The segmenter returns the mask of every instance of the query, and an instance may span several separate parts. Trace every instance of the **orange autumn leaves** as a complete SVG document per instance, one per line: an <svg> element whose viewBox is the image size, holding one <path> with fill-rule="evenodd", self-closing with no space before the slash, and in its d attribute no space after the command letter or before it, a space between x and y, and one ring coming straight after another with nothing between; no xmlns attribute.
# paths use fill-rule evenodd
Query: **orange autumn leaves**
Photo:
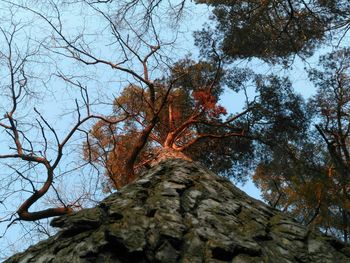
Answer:
<svg viewBox="0 0 350 263"><path fill-rule="evenodd" d="M222 115L226 115L227 113L226 109L222 106L217 104L217 100L213 94L211 94L209 89L205 89L207 90L203 90L193 91L192 95L195 101L195 106L200 109L206 111L209 117L213 117L216 118L221 116Z"/></svg>

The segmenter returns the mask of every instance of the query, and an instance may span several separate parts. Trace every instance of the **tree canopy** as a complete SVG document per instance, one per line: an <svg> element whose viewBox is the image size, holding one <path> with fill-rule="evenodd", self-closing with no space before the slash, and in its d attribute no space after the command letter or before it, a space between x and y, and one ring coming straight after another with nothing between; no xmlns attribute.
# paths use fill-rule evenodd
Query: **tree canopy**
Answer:
<svg viewBox="0 0 350 263"><path fill-rule="evenodd" d="M58 1L38 2L34 5L26 1L7 1L0 1L2 13L0 20L1 113L0 126L3 138L0 145L0 162L6 175L0 182L1 223L7 222L4 232L16 222L44 220L49 217L66 214L96 202L107 192L114 191L133 181L146 170L162 149L171 149L203 163L213 171L237 181L244 182L251 176L270 204L291 214L301 221L348 241L349 225L349 120L349 50L347 46L350 7L348 1L284 1L280 0L224 1L198 0L194 3L184 0L175 1L149 0L119 1ZM305 68L317 92L310 98L305 98L295 90L290 66ZM202 28L194 32L194 47L190 46L183 37L187 17L200 18L198 13L187 14L203 7L210 18ZM232 96L231 105L223 105L222 98ZM199 58L190 54L196 47L200 52ZM312 61L320 54L319 66L314 66ZM48 233L40 223L33 228ZM7 207L8 200L18 200L16 204ZM309 84L305 82L302 88L307 89ZM275 69L282 64L283 71ZM331 53L323 54L327 48Z"/></svg>
<svg viewBox="0 0 350 263"><path fill-rule="evenodd" d="M258 0L248 1L243 0L235 1L204 1L198 0L197 3L205 3L213 6L213 11L211 19L216 22L215 27L211 27L205 28L196 34L198 43L203 53L210 53L210 42L215 41L225 55L231 59L257 57L271 62L275 62L287 59L291 56L298 55L305 57L311 56L316 48L326 41L330 37L334 36L333 32L342 28L347 32L349 12L349 5L348 1L307 1L299 0L295 1L273 0L262 1Z"/></svg>
<svg viewBox="0 0 350 263"><path fill-rule="evenodd" d="M349 165L348 155L349 147L349 117L348 112L350 93L349 95L348 49L343 49L320 57L320 68L311 70L310 77L317 87L317 92L304 104L306 108L304 115L308 115L308 120L305 124L305 132L289 140L282 147L271 148L273 153L267 161L260 163L254 176L256 183L261 186L264 196L270 203L291 213L305 223L314 225L347 241L349 233L349 197L348 193L349 185L348 175Z"/></svg>
<svg viewBox="0 0 350 263"><path fill-rule="evenodd" d="M122 118L126 116L125 122L111 125L102 120L95 124L90 133L90 138L85 145L85 158L106 167L106 174L113 187L118 188L134 180L134 176L127 177L129 167L125 165L125 157L131 150L137 142L139 134L152 122L154 108L149 102L152 96L155 96L155 108L158 120L145 142L145 144L133 165L134 173L140 174L146 165L154 159L157 152L162 148L168 148L186 153L189 157L204 163L217 172L228 175L233 174L234 162L239 160L240 154L248 154L249 141L243 139L248 129L248 125L240 120L247 113L247 109L236 115L227 116L226 109L217 102L223 90L222 85L225 74L220 66L207 62L197 62L187 59L175 63L171 70L171 75L166 78L161 78L154 81L154 95L140 86L132 85L125 87L120 95L114 101L114 110L111 118ZM210 153L202 151L207 148L211 149Z"/></svg>
<svg viewBox="0 0 350 263"><path fill-rule="evenodd" d="M349 1L272 1L197 1L213 6L211 20L216 24L208 25L195 34L197 44L203 57L212 58L214 54L211 47L215 46L223 59L229 63L244 59L258 58L272 64L281 63L286 67L292 64L297 56L304 60L318 52L320 48L330 46L335 50L319 58L319 67L309 66L309 78L316 88L316 94L305 100L293 90L292 85L287 79L277 82L275 77L263 77L264 81L256 81L257 98L250 114L250 130L253 141L255 173L253 179L262 191L263 197L272 205L290 213L304 223L321 229L347 241L349 231L348 188L348 138L349 126L347 118L348 114L348 48L338 50L340 46L349 44L345 41L349 25ZM272 85L263 85L268 78Z"/></svg>

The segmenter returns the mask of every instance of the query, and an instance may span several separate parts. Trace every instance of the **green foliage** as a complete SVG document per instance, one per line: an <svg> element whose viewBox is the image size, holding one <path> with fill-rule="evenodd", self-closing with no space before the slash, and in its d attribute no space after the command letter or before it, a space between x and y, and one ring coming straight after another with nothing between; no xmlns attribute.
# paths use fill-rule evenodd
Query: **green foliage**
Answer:
<svg viewBox="0 0 350 263"><path fill-rule="evenodd" d="M216 23L215 29L209 27L204 29L196 34L197 45L201 47L202 53L210 56L213 40L225 56L232 58L246 58L257 57L272 62L276 62L290 57L290 55L299 55L307 57L313 54L314 49L328 37L331 29L342 27L346 22L349 15L349 1L310 1L306 2L301 0L294 1L274 0L253 0L225 1L207 0L205 1L197 0L198 3L205 3L213 6L213 13L212 18Z"/></svg>
<svg viewBox="0 0 350 263"><path fill-rule="evenodd" d="M349 57L350 53L348 48L325 55L320 58L320 65L323 69L311 70L310 77L318 89L316 95L310 98L306 106L308 113L303 132L298 131L292 136L288 136L283 144L279 144L270 148L268 158L259 164L254 176L254 181L262 190L264 198L272 204L289 212L306 224L311 224L346 240L348 239L350 222L349 211L350 206L349 183L350 170L349 145L350 119L349 112L350 108L349 63ZM284 134L288 134L287 128Z"/></svg>
<svg viewBox="0 0 350 263"><path fill-rule="evenodd" d="M289 141L294 140L305 132L305 126L307 122L307 117L305 114L305 104L301 96L301 95L295 93L290 82L287 78L281 78L272 75L268 76L263 76L259 75L255 78L256 86L256 91L259 96L253 106L252 117L251 121L254 125L254 135L266 144L271 145L282 144Z"/></svg>
<svg viewBox="0 0 350 263"><path fill-rule="evenodd" d="M350 164L349 141L350 125L350 94L349 65L350 49L345 49L320 57L320 68L309 70L310 79L317 88L317 94L305 102L301 96L295 93L289 80L272 76L255 75L251 70L235 69L235 73L227 77L227 86L236 91L250 81L256 86L257 97L251 105L252 110L245 120L249 127L248 137L253 140L251 166L255 171L253 179L262 191L264 199L279 208L289 212L306 224L312 224L347 240L350 229L350 198L349 189ZM212 7L211 21L216 25L208 25L194 35L204 57L213 59L219 55L229 62L244 58L258 58L271 63L287 63L296 55L306 58L314 54L316 48L330 40L341 39L347 31L350 6L349 1L309 1L253 0L225 1L197 0L197 3L204 3Z"/></svg>

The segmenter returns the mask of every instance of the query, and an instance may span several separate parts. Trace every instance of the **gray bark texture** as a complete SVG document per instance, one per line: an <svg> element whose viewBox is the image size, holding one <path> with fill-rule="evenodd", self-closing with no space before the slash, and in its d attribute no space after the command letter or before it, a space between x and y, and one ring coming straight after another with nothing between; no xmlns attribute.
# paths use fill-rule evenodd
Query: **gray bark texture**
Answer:
<svg viewBox="0 0 350 263"><path fill-rule="evenodd" d="M157 164L138 180L106 198L98 206L54 219L52 225L61 229L56 235L31 247L24 252L15 255L8 259L6 263L51 262L98 262L135 263L158 262L170 263L175 262L198 263L202 262L213 263L228 262L232 263L273 262L279 263L306 262L350 262L350 246L307 228L286 215L261 202L250 197L236 187L228 180L212 173L196 163L179 159L168 159Z"/></svg>

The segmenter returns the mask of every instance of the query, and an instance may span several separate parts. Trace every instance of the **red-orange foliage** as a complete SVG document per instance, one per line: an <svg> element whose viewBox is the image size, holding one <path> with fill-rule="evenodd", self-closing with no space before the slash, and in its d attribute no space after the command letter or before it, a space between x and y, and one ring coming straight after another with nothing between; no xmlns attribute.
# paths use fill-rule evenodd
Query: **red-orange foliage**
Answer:
<svg viewBox="0 0 350 263"><path fill-rule="evenodd" d="M221 69L216 67L212 64L205 62L195 63L189 60L184 60L174 66L172 74L168 79L163 79L153 82L153 93L148 89L135 85L128 85L115 101L114 115L127 116L127 120L117 127L106 127L103 122L97 123L90 133L89 147L85 147L85 157L93 157L93 162L98 163L104 168L109 181L108 186L119 188L135 179L135 174L139 174L161 148L171 149L175 151L188 153L191 158L199 156L197 147L205 147L207 141L226 138L225 145L229 145L227 138L231 137L244 136L243 128L234 126L233 122L245 113L232 116L224 121L223 116L227 114L226 108L218 104L218 97L222 90L220 86ZM144 137L142 146L133 161L133 174L130 173L130 166L125 162L125 158L132 149L140 143L138 138L150 127L149 133ZM215 151L222 153L224 147L217 147Z"/></svg>
<svg viewBox="0 0 350 263"><path fill-rule="evenodd" d="M207 89L203 90L197 90L192 92L192 95L194 99L195 103L195 107L206 112L209 117L217 118L221 115L226 115L227 113L226 109L222 106L217 104L217 100L214 95L210 92L210 89Z"/></svg>

